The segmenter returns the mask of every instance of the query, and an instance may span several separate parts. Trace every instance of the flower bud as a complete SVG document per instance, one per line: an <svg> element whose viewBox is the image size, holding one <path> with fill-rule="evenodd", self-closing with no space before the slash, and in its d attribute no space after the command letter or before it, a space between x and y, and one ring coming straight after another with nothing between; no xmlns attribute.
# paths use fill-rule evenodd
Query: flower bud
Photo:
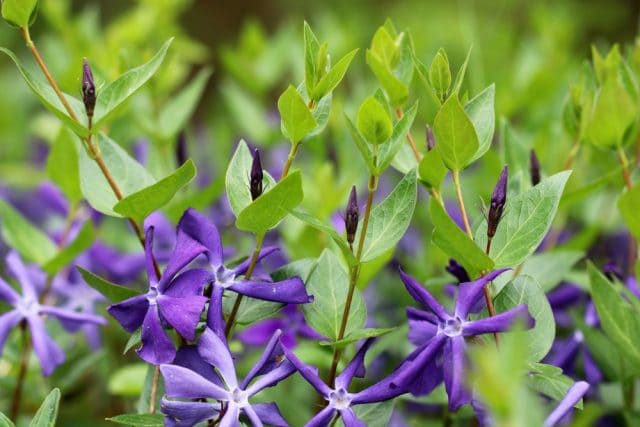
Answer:
<svg viewBox="0 0 640 427"><path fill-rule="evenodd" d="M359 214L357 200L357 196L356 187L353 185L350 194L346 211L345 220L345 227L347 236L347 240L350 245L352 245L355 239L359 218Z"/></svg>
<svg viewBox="0 0 640 427"><path fill-rule="evenodd" d="M96 94L94 80L92 72L89 64L86 58L84 57L83 62L82 90L83 100L87 115L90 119L93 115L96 102Z"/></svg>
<svg viewBox="0 0 640 427"><path fill-rule="evenodd" d="M430 151L434 149L435 145L435 137L431 127L427 126L426 135L426 143L427 151Z"/></svg>
<svg viewBox="0 0 640 427"><path fill-rule="evenodd" d="M489 239L493 238L496 232L499 223L502 217L506 201L508 169L506 165L502 171L492 195L491 202L489 210L488 219L487 235Z"/></svg>
<svg viewBox="0 0 640 427"><path fill-rule="evenodd" d="M449 259L449 266L445 267L446 271L455 277L458 281L460 283L470 282L471 280L467 272L463 266L458 263L455 259Z"/></svg>
<svg viewBox="0 0 640 427"><path fill-rule="evenodd" d="M258 149L255 149L253 159L250 175L250 189L252 200L256 200L263 192L263 171L260 158L259 151Z"/></svg>
<svg viewBox="0 0 640 427"><path fill-rule="evenodd" d="M182 165L186 162L188 158L186 137L184 131L178 135L175 154L178 165Z"/></svg>
<svg viewBox="0 0 640 427"><path fill-rule="evenodd" d="M539 161L535 152L536 151L532 149L530 152L530 170L531 182L533 186L537 185L540 181L540 166Z"/></svg>

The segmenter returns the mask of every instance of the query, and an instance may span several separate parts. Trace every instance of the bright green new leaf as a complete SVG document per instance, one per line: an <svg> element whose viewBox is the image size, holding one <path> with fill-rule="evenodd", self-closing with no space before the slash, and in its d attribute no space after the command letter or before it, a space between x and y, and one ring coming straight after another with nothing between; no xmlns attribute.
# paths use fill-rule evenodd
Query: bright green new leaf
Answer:
<svg viewBox="0 0 640 427"><path fill-rule="evenodd" d="M54 388L48 395L29 424L30 427L55 427L60 398L61 394L59 388Z"/></svg>
<svg viewBox="0 0 640 427"><path fill-rule="evenodd" d="M60 189L72 204L79 202L83 198L80 186L79 168L78 163L79 163L74 134L66 128L61 127L57 137L54 141L47 158L46 171L48 176Z"/></svg>
<svg viewBox="0 0 640 427"><path fill-rule="evenodd" d="M553 250L531 255L523 263L519 274L530 276L536 280L542 289L546 292L550 291L563 280L573 267L584 255L582 251L566 250Z"/></svg>
<svg viewBox="0 0 640 427"><path fill-rule="evenodd" d="M100 131L101 126L118 107L122 104L148 81L157 72L165 57L168 49L174 38L168 39L150 61L138 67L129 70L98 92L94 114L94 124L93 128L96 132Z"/></svg>
<svg viewBox="0 0 640 427"><path fill-rule="evenodd" d="M401 180L390 194L378 205L372 209L365 237L361 260L365 262L373 260L395 246L405 233L411 221L416 204L417 192L417 182L416 171L412 170ZM359 243L363 222L359 221L355 241Z"/></svg>
<svg viewBox="0 0 640 427"><path fill-rule="evenodd" d="M364 100L359 109L357 114L356 123L357 128L360 133L368 143L376 145L384 143L391 137L393 130L393 124L388 113L382 105L374 97L370 96Z"/></svg>
<svg viewBox="0 0 640 427"><path fill-rule="evenodd" d="M307 22L305 20L304 25L304 42L305 50L304 48L305 64L305 86L313 88L318 80L318 74L324 70L317 69L316 62L320 48L320 43Z"/></svg>
<svg viewBox="0 0 640 427"><path fill-rule="evenodd" d="M470 47L463 63L457 73L456 76L453 87L451 92L459 92L462 86L466 72L467 67L469 62L472 50L472 47Z"/></svg>
<svg viewBox="0 0 640 427"><path fill-rule="evenodd" d="M566 395L569 389L575 382L569 377L562 374L562 370L552 365L548 365L540 363L530 364L535 368L527 377L527 383L532 389L548 397L557 401L561 401ZM574 406L579 409L583 408L582 398Z"/></svg>
<svg viewBox="0 0 640 427"><path fill-rule="evenodd" d="M439 93L441 98L445 98L451 84L451 73L448 58L445 51L441 47L434 58L429 69L429 80L433 88Z"/></svg>
<svg viewBox="0 0 640 427"><path fill-rule="evenodd" d="M140 293L132 289L123 287L110 282L77 265L76 267L87 284L99 292L111 302L118 302L140 295Z"/></svg>
<svg viewBox="0 0 640 427"><path fill-rule="evenodd" d="M495 298L494 303L496 313L501 313L520 305L526 305L530 315L535 319L535 324L533 328L525 331L515 333L526 335L528 348L527 355L528 360L532 362L538 362L548 353L555 338L555 323L554 316L546 296L544 292L533 278L521 275L517 277L505 286Z"/></svg>
<svg viewBox="0 0 640 427"><path fill-rule="evenodd" d="M124 198L155 183L155 180L143 166L134 159L115 142L102 133L97 135L97 142L104 161ZM112 216L121 217L112 208L119 202L113 190L97 164L82 147L79 151L80 184L83 195L92 207L102 213Z"/></svg>
<svg viewBox="0 0 640 427"><path fill-rule="evenodd" d="M361 339L378 337L394 331L397 328L366 328L355 331L346 336L342 340L331 342L320 341L320 346L330 346L334 348L343 348L352 343L361 340Z"/></svg>
<svg viewBox="0 0 640 427"><path fill-rule="evenodd" d="M434 227L432 239L434 244L444 251L450 257L456 259L469 273L473 277L477 277L481 271L490 271L494 266L493 261L486 255L484 251L471 240L449 216L441 205L433 198L430 202L430 214Z"/></svg>
<svg viewBox="0 0 640 427"><path fill-rule="evenodd" d="M301 175L299 171L295 171L280 181L271 189L263 194L241 211L237 218L236 225L240 230L248 231L258 235L262 235L272 228L276 227L279 222L287 216L290 211L302 202L304 196L303 195Z"/></svg>
<svg viewBox="0 0 640 427"><path fill-rule="evenodd" d="M359 49L355 49L345 55L323 76L321 78L315 87L310 92L310 98L315 101L319 100L335 89L340 82L341 82L358 50Z"/></svg>
<svg viewBox="0 0 640 427"><path fill-rule="evenodd" d="M4 242L10 247L16 250L27 261L31 261L42 265L55 256L57 252L57 248L47 235L42 232L25 218L8 203L0 199L0 229Z"/></svg>
<svg viewBox="0 0 640 427"><path fill-rule="evenodd" d="M117 203L113 208L115 212L125 217L133 219L138 222L142 221L153 212L160 209L170 201L180 189L187 185L196 175L196 168L191 158L172 174L147 187L127 196Z"/></svg>
<svg viewBox="0 0 640 427"><path fill-rule="evenodd" d="M14 423L5 415L1 412L0 413L0 427L15 427Z"/></svg>
<svg viewBox="0 0 640 427"><path fill-rule="evenodd" d="M635 124L638 116L638 106L622 84L615 76L610 76L597 91L590 110L585 112L585 139L593 145L604 147L616 147L625 143L625 134L629 128Z"/></svg>
<svg viewBox="0 0 640 427"><path fill-rule="evenodd" d="M90 247L95 238L95 232L91 221L86 221L80 231L72 242L68 244L51 259L46 262L43 266L44 271L52 275L58 272L70 263L80 254Z"/></svg>
<svg viewBox="0 0 640 427"><path fill-rule="evenodd" d="M30 72L26 69L12 51L5 48L0 47L0 51L3 52L11 58L16 65L23 78L27 84L44 106L60 119L60 120L77 134L82 137L88 135L89 131L85 126L87 119L84 104L78 99L67 94L65 96L73 111L80 121L80 124L70 116L55 92L49 84L39 79L34 78Z"/></svg>
<svg viewBox="0 0 640 427"><path fill-rule="evenodd" d="M632 234L638 239L640 239L640 184L636 184L628 191L619 197L617 205L622 218Z"/></svg>
<svg viewBox="0 0 640 427"><path fill-rule="evenodd" d="M114 423L132 426L141 427L160 427L164 426L164 415L160 414L145 414L143 413L139 414L124 414L109 418L105 419Z"/></svg>
<svg viewBox="0 0 640 427"><path fill-rule="evenodd" d="M433 129L436 141L436 148L439 152L442 159L447 168L453 171L459 171L465 168L478 150L479 144L478 137L472 122L463 108L458 98L458 94L452 94L442 106L435 118Z"/></svg>
<svg viewBox="0 0 640 427"><path fill-rule="evenodd" d="M498 226L497 231L493 238L490 254L497 268L516 266L534 252L546 235L553 221L566 183L572 171L564 171L542 180L538 185L514 197L507 197L504 215ZM476 233L476 240L481 247L485 246L487 238L486 233L487 227L486 220L481 223Z"/></svg>
<svg viewBox="0 0 640 427"><path fill-rule="evenodd" d="M419 179L429 187L439 189L448 171L441 158L438 150L433 149L426 152L420 161L418 167Z"/></svg>
<svg viewBox="0 0 640 427"><path fill-rule="evenodd" d="M369 51L373 55L388 69L393 69L397 64L399 57L399 47L394 38L394 37L385 26L380 26L373 37Z"/></svg>
<svg viewBox="0 0 640 427"><path fill-rule="evenodd" d="M364 160L368 167L371 174L376 175L377 173L377 167L373 160L373 154L371 149L368 143L360 133L355 124L345 115L345 118L353 139Z"/></svg>
<svg viewBox="0 0 640 427"><path fill-rule="evenodd" d="M283 135L294 144L300 141L317 126L317 122L309 110L302 97L295 87L290 85L278 99L278 108L281 118L281 127Z"/></svg>
<svg viewBox="0 0 640 427"><path fill-rule="evenodd" d="M302 306L307 323L319 333L333 341L337 341L349 286L349 280L347 272L338 259L332 252L325 250L319 258L316 267L311 273L306 283L307 292L314 297L314 301ZM366 318L366 308L361 293L356 289L354 293L345 332L345 337L363 328Z"/></svg>
<svg viewBox="0 0 640 427"><path fill-rule="evenodd" d="M112 373L107 384L107 389L109 393L113 395L133 397L137 396L141 393L147 369L147 365L144 363L133 363L121 367Z"/></svg>
<svg viewBox="0 0 640 427"><path fill-rule="evenodd" d="M9 24L22 28L27 28L33 24L37 15L38 7L38 0L2 0L2 16Z"/></svg>
<svg viewBox="0 0 640 427"><path fill-rule="evenodd" d="M409 89L407 85L397 78L393 73L376 55L372 54L370 50L367 50L366 55L366 59L367 63L371 69L389 97L392 105L396 108L401 107L407 101Z"/></svg>
<svg viewBox="0 0 640 427"><path fill-rule="evenodd" d="M159 127L158 131L162 137L169 139L174 137L185 128L195 109L205 89L208 80L212 73L211 68L203 68L191 82L174 97L171 98L165 105L159 115Z"/></svg>
<svg viewBox="0 0 640 427"><path fill-rule="evenodd" d="M389 142L380 146L379 153L379 160L377 166L377 171L376 175L380 176L387 168L391 164L399 150L406 141L407 135L410 131L416 115L418 107L418 102L416 102L402 117L396 124L393 129Z"/></svg>
<svg viewBox="0 0 640 427"><path fill-rule="evenodd" d="M489 149L491 145L495 128L495 112L494 108L495 98L495 84L490 85L467 103L464 108L470 119L476 131L478 138L479 145L478 149L469 162L473 162L483 156Z"/></svg>
<svg viewBox="0 0 640 427"><path fill-rule="evenodd" d="M308 139L321 133L327 125L329 120L333 97L332 93L328 93L313 105L313 108L310 110L313 117L316 121L316 127L304 137ZM303 82L298 86L297 91L301 95L304 102L307 103L311 101L307 94L305 83Z"/></svg>

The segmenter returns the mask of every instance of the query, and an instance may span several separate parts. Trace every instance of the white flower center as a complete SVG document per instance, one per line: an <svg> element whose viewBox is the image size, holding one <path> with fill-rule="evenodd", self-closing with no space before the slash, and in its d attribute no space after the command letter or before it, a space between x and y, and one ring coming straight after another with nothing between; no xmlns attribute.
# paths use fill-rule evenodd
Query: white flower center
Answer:
<svg viewBox="0 0 640 427"><path fill-rule="evenodd" d="M40 310L40 305L37 301L32 299L23 298L19 300L15 308L25 317L38 314Z"/></svg>
<svg viewBox="0 0 640 427"><path fill-rule="evenodd" d="M450 337L460 336L462 332L462 321L457 317L455 318L449 318L444 322L440 324L440 330L446 335Z"/></svg>
<svg viewBox="0 0 640 427"><path fill-rule="evenodd" d="M228 287L234 282L236 277L232 270L228 269L222 266L215 270L214 269L215 281L216 283L224 288Z"/></svg>
<svg viewBox="0 0 640 427"><path fill-rule="evenodd" d="M245 407L249 405L248 398L249 397L247 392L243 390L236 388L228 395L230 396L230 400L236 404L240 407Z"/></svg>
<svg viewBox="0 0 640 427"><path fill-rule="evenodd" d="M147 291L146 297L150 305L157 305L157 298L159 295L156 285L151 285L148 292Z"/></svg>
<svg viewBox="0 0 640 427"><path fill-rule="evenodd" d="M333 391L329 393L329 399L330 405L338 410L346 409L350 407L352 396L348 392L341 388L341 389Z"/></svg>

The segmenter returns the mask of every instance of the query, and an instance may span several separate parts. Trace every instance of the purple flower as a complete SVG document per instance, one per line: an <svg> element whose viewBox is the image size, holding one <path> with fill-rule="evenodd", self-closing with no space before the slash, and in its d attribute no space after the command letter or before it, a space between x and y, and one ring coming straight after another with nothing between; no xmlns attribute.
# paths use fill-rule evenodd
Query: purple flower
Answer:
<svg viewBox="0 0 640 427"><path fill-rule="evenodd" d="M438 355L442 353L442 374L449 399L449 410L455 410L472 400L464 385L466 361L465 352L466 345L465 338L482 334L506 331L517 319L529 317L526 305L521 305L492 317L469 321L467 318L472 308L482 296L483 287L507 269L501 269L493 272L475 281L460 284L457 298L452 315L418 282L400 270L401 277L408 291L415 300L431 312L427 312L410 307L406 309L409 323L409 340L419 347L406 359L405 364L409 362L413 364L413 369L406 369L399 379L407 381L412 379L413 383L410 387L413 394L422 394L430 392L439 382L440 369L436 364Z"/></svg>
<svg viewBox="0 0 640 427"><path fill-rule="evenodd" d="M4 346L5 341L11 329L22 322L26 322L31 332L33 348L41 363L43 375L48 376L65 360L64 352L48 335L42 315L52 316L68 324L72 323L78 325L89 323L106 325L106 319L92 314L81 313L52 306L40 304L38 292L32 281L26 268L16 252L10 252L6 259L6 263L9 270L19 283L22 289L22 295L18 294L10 285L0 278L0 299L8 302L14 309L0 316L0 355Z"/></svg>
<svg viewBox="0 0 640 427"><path fill-rule="evenodd" d="M277 426L288 426L274 403L250 403L249 399L264 389L273 386L294 372L295 368L283 355L283 349L279 342L280 331L274 333L258 361L242 381L238 381L233 359L222 331L213 331L207 327L199 340L197 351L202 360L210 365L208 371L204 363L193 361L193 355L180 354L182 359L191 358L190 364L197 369L193 370L176 364L160 366L165 384L166 395L162 401L162 412L166 415L165 426L191 426L220 415L220 426L239 426L239 419L241 412L248 418L254 427L266 424ZM218 402L169 400L174 399L212 399ZM215 367L219 377L215 376L211 367Z"/></svg>
<svg viewBox="0 0 640 427"><path fill-rule="evenodd" d="M208 315L208 325L217 331L222 329L218 326L222 323L222 293L227 289L246 296L268 301L297 304L310 302L312 298L307 293L303 282L298 276L278 282L271 282L259 279L247 280L238 278L245 273L249 266L249 260L244 261L234 268L230 269L224 265L222 246L220 236L216 227L201 214L190 208L185 213L179 225L180 232L189 236L200 245L206 246L206 254L211 268L210 279L213 286ZM269 247L262 250L257 260L260 260L278 249L274 247Z"/></svg>
<svg viewBox="0 0 640 427"><path fill-rule="evenodd" d="M142 326L141 337L142 346L136 351L141 358L149 363L157 365L170 362L175 358L176 350L173 343L164 330L164 324L168 322L184 339L195 340L195 330L208 298L201 295L209 276L207 271L196 269L188 270L178 275L181 270L207 249L188 237L178 229L176 247L161 277L157 277L154 267L152 255L153 237L153 226L146 230L145 248L147 273L149 280L149 289L147 293L133 297L108 307L108 312L130 333Z"/></svg>
<svg viewBox="0 0 640 427"><path fill-rule="evenodd" d="M544 423L544 427L553 427L563 418L572 411L573 407L586 393L589 388L589 384L583 381L575 383L568 391L564 398L546 419Z"/></svg>
<svg viewBox="0 0 640 427"><path fill-rule="evenodd" d="M337 411L346 427L361 427L365 425L356 415L352 408L354 405L380 402L389 400L407 392L405 387L394 385L400 382L393 381L401 370L397 370L388 377L375 384L356 393L350 393L348 390L354 377L361 378L365 376L364 358L367 351L375 339L370 338L362 345L354 357L341 373L336 377L334 388L330 387L319 377L317 368L305 364L301 361L288 349L284 348L285 354L301 375L328 403L326 407L315 415L305 426L310 427L324 427L329 426Z"/></svg>
<svg viewBox="0 0 640 427"><path fill-rule="evenodd" d="M487 235L489 239L493 238L497 230L497 228L502 218L504 207L506 202L508 173L508 167L504 166L501 173L491 198L491 201L487 221Z"/></svg>

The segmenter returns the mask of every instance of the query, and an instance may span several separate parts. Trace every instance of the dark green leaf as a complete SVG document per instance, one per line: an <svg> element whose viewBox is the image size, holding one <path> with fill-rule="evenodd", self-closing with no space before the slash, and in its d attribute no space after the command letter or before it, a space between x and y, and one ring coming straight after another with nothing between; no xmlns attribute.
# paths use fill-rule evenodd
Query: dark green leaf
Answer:
<svg viewBox="0 0 640 427"><path fill-rule="evenodd" d="M444 163L448 169L455 171L459 171L465 168L478 150L479 144L477 133L470 119L460 103L457 94L452 94L449 98L442 106L435 118L433 129L436 141L436 148L439 152Z"/></svg>
<svg viewBox="0 0 640 427"><path fill-rule="evenodd" d="M114 423L132 426L141 427L160 427L164 426L164 415L160 414L124 414L109 418L105 419Z"/></svg>
<svg viewBox="0 0 640 427"><path fill-rule="evenodd" d="M56 273L66 266L79 255L91 246L95 238L95 232L91 221L86 221L80 231L72 242L63 248L52 258L43 265L43 270L51 275Z"/></svg>
<svg viewBox="0 0 640 427"><path fill-rule="evenodd" d="M48 395L36 413L30 424L30 427L54 427L56 422L58 411L60 396L60 391L58 388L54 388Z"/></svg>
<svg viewBox="0 0 640 427"><path fill-rule="evenodd" d="M136 331L132 333L127 341L127 342L123 351L123 354L125 354L132 348L140 344L141 342L141 333L142 329L140 328L136 330Z"/></svg>
<svg viewBox="0 0 640 427"><path fill-rule="evenodd" d="M42 265L55 256L57 252L57 248L47 235L43 233L26 219L10 205L5 201L0 199L0 229L3 239L6 244L20 253L20 255L28 261L32 261Z"/></svg>
<svg viewBox="0 0 640 427"><path fill-rule="evenodd" d="M75 135L66 128L61 127L57 137L53 143L47 159L46 169L47 175L60 189L71 203L77 203L83 198L80 186L79 167L79 163L76 143L74 141Z"/></svg>
<svg viewBox="0 0 640 427"><path fill-rule="evenodd" d="M344 338L342 340L330 342L322 341L319 344L322 346L330 346L333 348L343 348L350 344L358 341L362 339L369 338L378 337L386 334L396 329L397 328L365 328L360 330L354 331Z"/></svg>
<svg viewBox="0 0 640 427"><path fill-rule="evenodd" d="M99 292L111 302L118 302L140 295L140 293L132 289L126 288L112 283L79 266L75 266L78 270L87 284Z"/></svg>

